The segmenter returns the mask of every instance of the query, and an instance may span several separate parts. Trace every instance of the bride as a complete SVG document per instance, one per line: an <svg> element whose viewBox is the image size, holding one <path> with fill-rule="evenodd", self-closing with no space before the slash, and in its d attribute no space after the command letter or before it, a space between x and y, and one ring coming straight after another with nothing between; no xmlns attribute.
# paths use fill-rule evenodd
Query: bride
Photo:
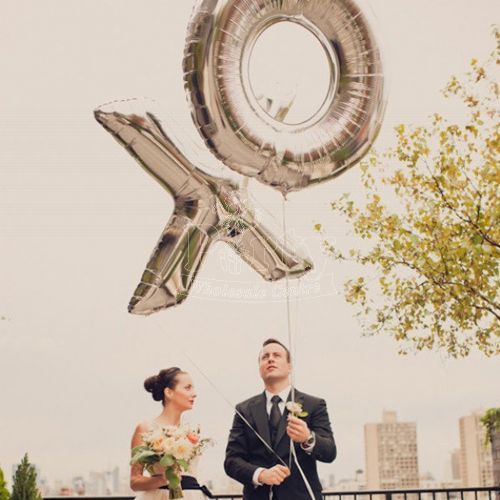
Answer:
<svg viewBox="0 0 500 500"><path fill-rule="evenodd" d="M193 408L196 395L192 380L189 374L176 367L161 370L158 374L145 380L144 385L145 389L152 394L153 400L162 402L163 410L156 418L139 423L136 428L132 438L132 448L142 444L142 434L159 427L163 428L178 427L181 422L181 417L184 412ZM168 500L168 481L165 476L165 471L159 464L155 464L152 475L146 475L142 464L132 464L131 469L130 485L133 491L140 492L137 496L136 500ZM190 463L189 469L181 477L181 485L185 500L202 500L206 498L204 494L205 487L199 485L196 479L196 467L199 457L195 457Z"/></svg>

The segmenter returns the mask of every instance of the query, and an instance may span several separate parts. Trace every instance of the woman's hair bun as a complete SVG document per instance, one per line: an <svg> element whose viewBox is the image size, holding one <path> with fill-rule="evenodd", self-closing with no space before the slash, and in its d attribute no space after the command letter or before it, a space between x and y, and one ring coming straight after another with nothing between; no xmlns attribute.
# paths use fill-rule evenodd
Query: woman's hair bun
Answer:
<svg viewBox="0 0 500 500"><path fill-rule="evenodd" d="M146 391L151 393L154 400L164 402L164 392L165 388L174 389L177 383L177 374L186 373L177 367L170 367L172 368L163 369L156 375L148 377L144 382L144 387Z"/></svg>
<svg viewBox="0 0 500 500"><path fill-rule="evenodd" d="M158 382L158 378L157 374L147 378L144 382L144 387L146 391L152 393L152 396L154 400L159 401L163 399L163 392L162 390L160 395L159 393Z"/></svg>

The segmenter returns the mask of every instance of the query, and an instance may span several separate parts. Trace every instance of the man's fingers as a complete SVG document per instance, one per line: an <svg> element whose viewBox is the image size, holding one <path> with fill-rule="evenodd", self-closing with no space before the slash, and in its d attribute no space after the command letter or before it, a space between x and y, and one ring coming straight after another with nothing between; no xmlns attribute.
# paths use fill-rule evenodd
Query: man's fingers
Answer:
<svg viewBox="0 0 500 500"><path fill-rule="evenodd" d="M290 475L290 472L288 468L284 466L280 465L276 465L274 469L275 473L277 474L279 478L283 480L284 479Z"/></svg>
<svg viewBox="0 0 500 500"><path fill-rule="evenodd" d="M294 417L290 417L288 421L287 425L292 427L301 428L307 427L307 423L302 420L298 419Z"/></svg>
<svg viewBox="0 0 500 500"><path fill-rule="evenodd" d="M272 473L271 480L273 484L278 485L282 483L290 474L290 472L289 468L282 465L276 465L270 470Z"/></svg>
<svg viewBox="0 0 500 500"><path fill-rule="evenodd" d="M288 475L290 474L290 469L287 467L279 464L274 467L278 470L280 470L284 472Z"/></svg>

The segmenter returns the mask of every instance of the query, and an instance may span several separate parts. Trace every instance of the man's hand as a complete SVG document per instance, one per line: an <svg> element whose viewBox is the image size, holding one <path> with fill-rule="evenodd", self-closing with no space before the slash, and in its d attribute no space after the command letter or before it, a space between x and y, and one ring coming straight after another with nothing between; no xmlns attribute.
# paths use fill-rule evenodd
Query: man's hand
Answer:
<svg viewBox="0 0 500 500"><path fill-rule="evenodd" d="M279 464L269 469L265 469L259 474L258 481L260 484L273 485L280 485L290 474L289 468Z"/></svg>
<svg viewBox="0 0 500 500"><path fill-rule="evenodd" d="M303 443L310 438L311 432L308 427L305 421L291 415L288 416L287 431L288 436L295 442L298 443Z"/></svg>

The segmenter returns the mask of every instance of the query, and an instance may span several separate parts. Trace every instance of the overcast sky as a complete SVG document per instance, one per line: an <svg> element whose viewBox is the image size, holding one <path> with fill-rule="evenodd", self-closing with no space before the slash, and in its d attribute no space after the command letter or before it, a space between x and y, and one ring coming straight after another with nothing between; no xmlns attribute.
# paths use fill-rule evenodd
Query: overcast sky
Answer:
<svg viewBox="0 0 500 500"><path fill-rule="evenodd" d="M193 137L182 85L181 64L186 25L193 2L185 0L44 0L1 0L0 33L0 252L0 314L8 318L0 322L0 465L8 474L26 451L50 481L115 466L127 469L130 437L137 422L160 411L141 386L145 377L174 364L191 371L199 393L196 409L185 419L200 423L218 442L201 463L201 478L223 478L222 458L233 409L218 392L234 404L262 390L255 359L261 342L270 335L287 340L286 304L279 297L283 284L267 284L221 244L212 248L196 279L205 286L264 290L266 299L242 302L208 296L202 287L180 306L146 318L128 315L126 305L173 207L172 200L93 119L92 110L113 99L153 97L160 102L169 126L185 132L186 152L201 164L226 176L228 169L217 164ZM352 309L337 291L353 270L324 257L312 224L322 222L335 243L346 242L346 228L332 218L327 204L338 194L360 190L356 167L334 181L290 195L286 208L290 238L314 260L316 271L301 281L302 300L291 303L292 327L296 344L296 387L327 399L339 451L337 462L322 468L322 476L353 477L355 469L364 469L363 424L380 420L383 409L397 410L400 420L417 422L420 468L442 478L449 452L459 445L458 418L476 409L498 406L499 361L474 354L467 360L455 361L435 352L401 358L391 339L362 337ZM456 108L443 104L439 91L451 74L463 72L472 56L484 57L492 48L491 23L499 19L499 2L492 0L370 0L384 54L390 85L386 118L376 147L382 148L390 142L392 127L401 122L421 122L438 109L453 115ZM279 193L250 181L250 190L258 217L279 234L282 204ZM186 351L216 387L217 392L187 359Z"/></svg>

